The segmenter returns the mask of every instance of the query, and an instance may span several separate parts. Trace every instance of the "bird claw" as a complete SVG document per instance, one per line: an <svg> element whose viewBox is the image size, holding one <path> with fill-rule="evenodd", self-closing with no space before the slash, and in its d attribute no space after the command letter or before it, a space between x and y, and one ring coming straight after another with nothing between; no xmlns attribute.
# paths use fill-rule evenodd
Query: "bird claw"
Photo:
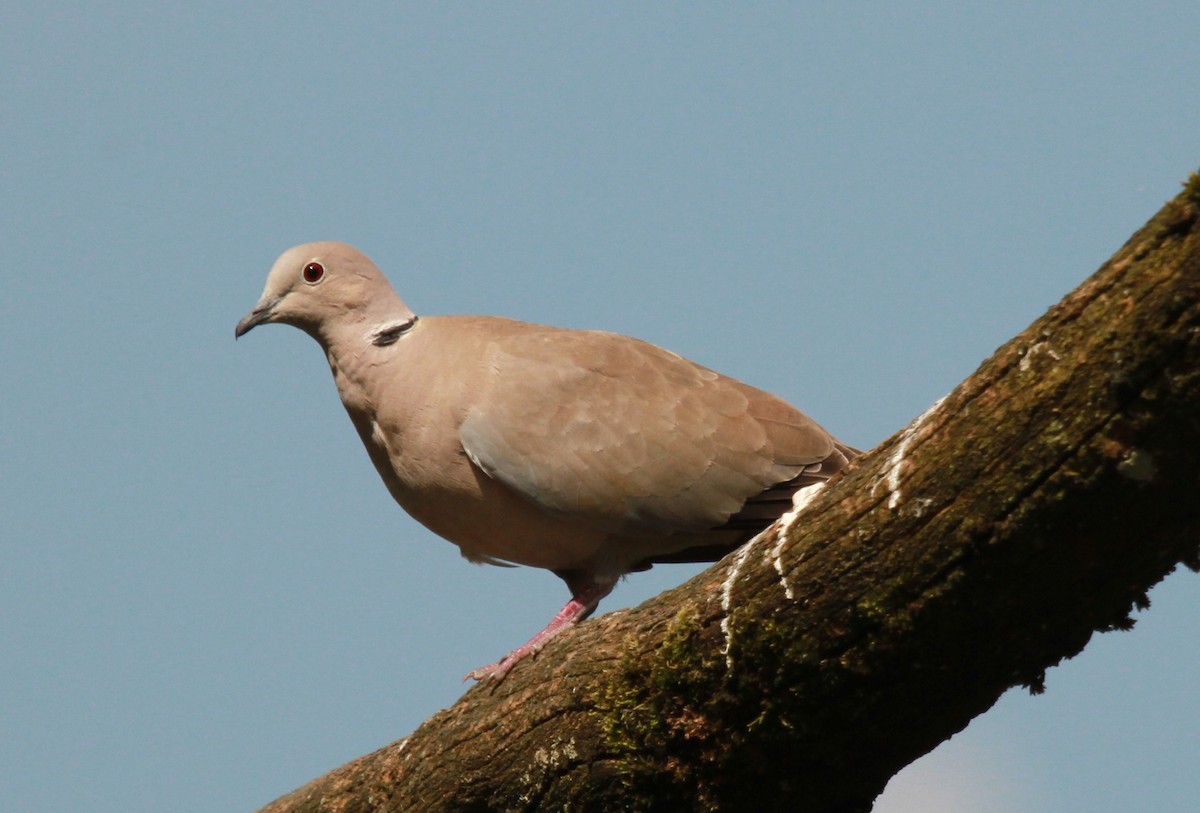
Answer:
<svg viewBox="0 0 1200 813"><path fill-rule="evenodd" d="M476 669L463 678L464 682L471 679L478 681L489 680L498 684L519 661L530 655L536 655L548 641L565 629L584 619L593 611L600 600L612 590L612 584L590 584L572 593L572 599L561 609L545 628L524 644L511 652L498 662Z"/></svg>
<svg viewBox="0 0 1200 813"><path fill-rule="evenodd" d="M487 681L498 685L507 675L516 664L528 656L536 656L550 638L563 628L545 629L529 641L511 652L499 661L476 669L469 673L463 678L464 682L471 679L481 682Z"/></svg>
<svg viewBox="0 0 1200 813"><path fill-rule="evenodd" d="M508 673L526 653L518 655L519 649L497 662L473 670L463 677L463 682L474 680L478 682L490 682L498 685L506 677Z"/></svg>

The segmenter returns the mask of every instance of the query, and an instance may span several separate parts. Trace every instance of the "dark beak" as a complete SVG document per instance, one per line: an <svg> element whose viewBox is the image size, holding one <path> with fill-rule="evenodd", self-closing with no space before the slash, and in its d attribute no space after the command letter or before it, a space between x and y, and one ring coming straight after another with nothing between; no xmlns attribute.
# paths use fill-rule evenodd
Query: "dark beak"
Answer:
<svg viewBox="0 0 1200 813"><path fill-rule="evenodd" d="M262 301L248 314L238 322L235 328L235 339L239 338L256 326L272 321L272 313L280 298Z"/></svg>

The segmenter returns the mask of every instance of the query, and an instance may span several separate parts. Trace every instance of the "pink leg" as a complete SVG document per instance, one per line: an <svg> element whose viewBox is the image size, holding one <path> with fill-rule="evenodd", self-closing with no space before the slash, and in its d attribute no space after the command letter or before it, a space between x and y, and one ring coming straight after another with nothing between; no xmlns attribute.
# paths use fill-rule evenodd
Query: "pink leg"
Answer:
<svg viewBox="0 0 1200 813"><path fill-rule="evenodd" d="M514 650L497 662L474 670L464 677L464 681L469 679L482 680L486 678L499 682L524 657L538 653L548 641L563 630L584 619L594 611L600 602L612 589L612 584L589 584L575 591L571 599L544 628L523 645Z"/></svg>

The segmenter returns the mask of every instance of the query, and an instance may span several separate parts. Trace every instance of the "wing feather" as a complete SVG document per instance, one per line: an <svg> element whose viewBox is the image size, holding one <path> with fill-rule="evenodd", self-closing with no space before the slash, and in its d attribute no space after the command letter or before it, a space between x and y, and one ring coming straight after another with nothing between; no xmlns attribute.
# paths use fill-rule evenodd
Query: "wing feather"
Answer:
<svg viewBox="0 0 1200 813"><path fill-rule="evenodd" d="M623 534L637 534L702 531L723 525L766 489L802 474L805 468L829 458L836 443L822 428L785 402L648 343L611 333L544 328L501 337L487 349L483 390L460 427L460 442L471 460L484 472L547 511Z"/></svg>

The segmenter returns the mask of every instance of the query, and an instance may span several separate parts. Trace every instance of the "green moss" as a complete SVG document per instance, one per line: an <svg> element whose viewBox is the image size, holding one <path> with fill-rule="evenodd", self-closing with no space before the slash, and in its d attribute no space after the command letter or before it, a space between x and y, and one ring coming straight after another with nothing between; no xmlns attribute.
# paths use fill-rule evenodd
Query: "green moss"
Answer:
<svg viewBox="0 0 1200 813"><path fill-rule="evenodd" d="M1193 172L1184 183L1184 197L1193 204L1200 205L1200 173Z"/></svg>
<svg viewBox="0 0 1200 813"><path fill-rule="evenodd" d="M950 589L956 578L950 575L924 595L905 596L903 579L877 588L838 616L813 627L797 626L794 613L777 611L769 598L738 605L729 621L733 669L729 669L720 645L724 637L710 618L703 618L694 605L684 606L669 623L661 644L649 654L641 641L631 637L626 643L618 671L591 700L610 765L622 787L621 800L626 809L719 809L726 794L737 792L726 784L730 776L741 781L762 771L762 754L769 753L773 764L790 766L787 775L763 780L788 783L790 793L805 795L797 788L821 786L821 773L795 773L798 766L826 764L841 757L829 753L830 714L845 727L847 709L871 709L878 690L874 650L869 643L889 638L880 632L910 631L924 607ZM864 735L875 722L868 717L851 723Z"/></svg>
<svg viewBox="0 0 1200 813"><path fill-rule="evenodd" d="M687 604L669 623L662 643L647 659L634 638L627 640L617 674L591 699L610 762L630 798L646 800L644 806L633 802L628 809L647 810L666 799L687 799L703 808L704 782L695 774L697 767L712 763L717 738L711 716L722 702L719 689L724 662L700 642L704 631L696 607Z"/></svg>

